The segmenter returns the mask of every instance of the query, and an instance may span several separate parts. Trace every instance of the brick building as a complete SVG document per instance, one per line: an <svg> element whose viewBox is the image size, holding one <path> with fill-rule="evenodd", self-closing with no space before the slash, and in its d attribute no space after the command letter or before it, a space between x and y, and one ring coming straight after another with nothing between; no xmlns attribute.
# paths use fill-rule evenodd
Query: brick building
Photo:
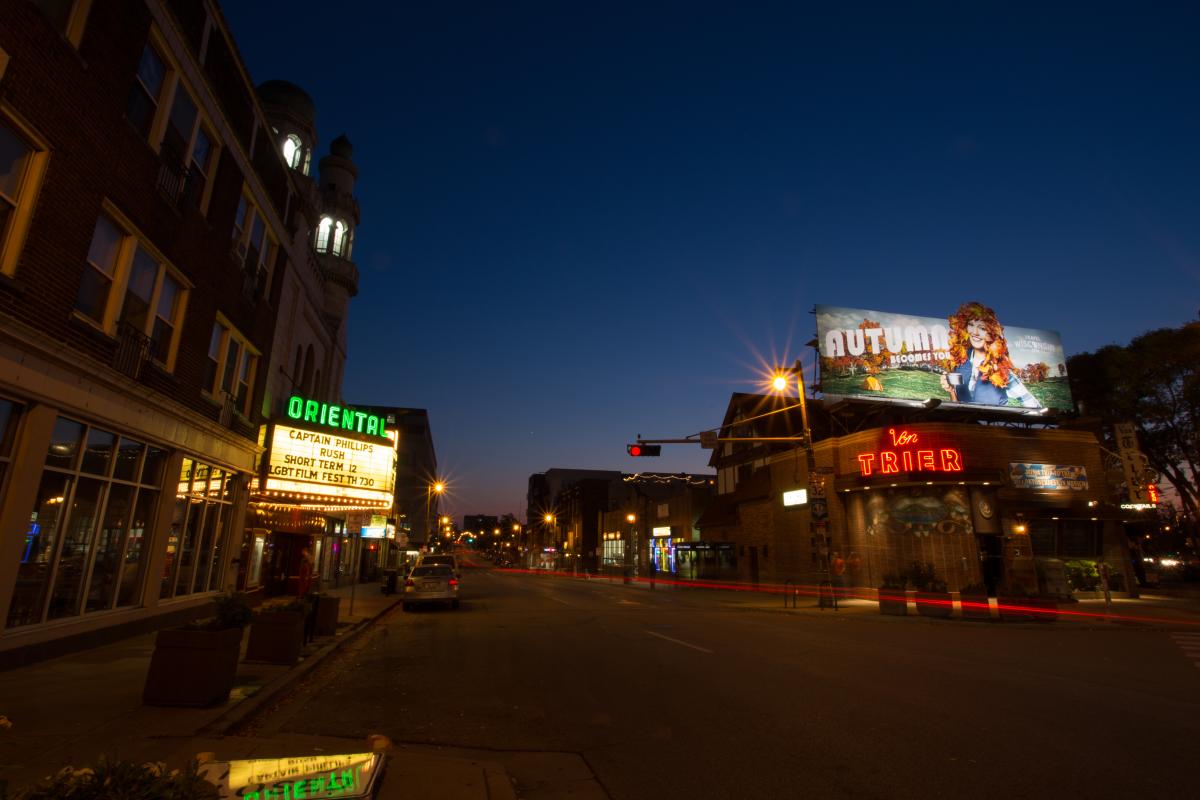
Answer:
<svg viewBox="0 0 1200 800"><path fill-rule="evenodd" d="M298 306L288 293L296 273L313 267L313 238L302 195L219 11L203 0L0 1L0 621L0 652L10 661L39 657L195 614L247 569L242 551L243 516L257 464L259 425L271 411L277 323ZM333 398L341 372L336 352L314 389ZM335 281L343 298L353 294L349 274ZM324 294L314 301L324 313L331 303ZM340 333L327 335L331 352ZM324 272L311 281L331 284Z"/></svg>
<svg viewBox="0 0 1200 800"><path fill-rule="evenodd" d="M1127 590L1135 586L1122 516L1107 478L1101 448L1093 433L1045 424L1016 424L1002 412L977 409L918 409L844 400L836 404L811 403L815 466L811 475L800 443L726 442L712 457L721 493L699 523L705 538L734 543L740 580L778 585L788 580L814 585L835 575L848 587L876 588L887 574L903 573L913 562L929 563L952 592L981 582L994 594L998 587L1019 585L1029 594L1069 595L1065 564L1072 561L1107 562ZM796 435L802 428L797 411L779 411L791 402L775 397L734 394L722 425L722 437L781 437Z"/></svg>

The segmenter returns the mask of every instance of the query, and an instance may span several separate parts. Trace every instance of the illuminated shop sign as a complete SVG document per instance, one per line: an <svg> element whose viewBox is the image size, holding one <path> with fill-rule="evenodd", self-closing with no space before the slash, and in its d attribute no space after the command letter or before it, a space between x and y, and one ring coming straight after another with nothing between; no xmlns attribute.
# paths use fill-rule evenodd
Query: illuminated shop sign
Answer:
<svg viewBox="0 0 1200 800"><path fill-rule="evenodd" d="M904 430L888 429L891 448L872 452L860 453L857 458L862 476L866 477L876 472L883 474L895 474L903 472L962 472L963 462L961 453L957 448L937 447L926 447L921 444L917 433Z"/></svg>
<svg viewBox="0 0 1200 800"><path fill-rule="evenodd" d="M671 534L671 528L667 526L665 527L652 527L652 537L669 537Z"/></svg>
<svg viewBox="0 0 1200 800"><path fill-rule="evenodd" d="M289 398L286 415L293 420L314 424L320 427L386 438L384 417L346 407L321 402L294 395Z"/></svg>
<svg viewBox="0 0 1200 800"><path fill-rule="evenodd" d="M802 488L783 492L782 498L783 504L786 507L802 505L808 503L807 490Z"/></svg>
<svg viewBox="0 0 1200 800"><path fill-rule="evenodd" d="M1080 491L1089 489L1085 467L1081 465L1060 465L1033 463L1010 463L1009 468L1010 479L1014 488L1053 491Z"/></svg>
<svg viewBox="0 0 1200 800"><path fill-rule="evenodd" d="M837 395L883 399L938 400L942 402L1020 409L1070 409L1074 407L1067 378L1066 361L1060 337L1056 332L1003 325L992 309L978 302L967 302L939 317L820 305L816 307L822 391L826 396Z"/></svg>
<svg viewBox="0 0 1200 800"><path fill-rule="evenodd" d="M1149 510L1156 509L1157 505L1153 503L1131 503L1121 503L1120 508L1124 510Z"/></svg>
<svg viewBox="0 0 1200 800"><path fill-rule="evenodd" d="M385 527L368 527L370 526L361 528L360 536L364 539L382 539L385 537L386 529Z"/></svg>
<svg viewBox="0 0 1200 800"><path fill-rule="evenodd" d="M376 443L276 424L271 438L264 490L269 494L273 492L300 495L306 498L350 506L363 505L383 508L391 506L395 480L395 452L390 443Z"/></svg>
<svg viewBox="0 0 1200 800"><path fill-rule="evenodd" d="M199 770L201 776L216 786L221 797L236 797L245 800L310 800L365 798L372 794L381 769L382 757L374 753L208 762L200 765Z"/></svg>

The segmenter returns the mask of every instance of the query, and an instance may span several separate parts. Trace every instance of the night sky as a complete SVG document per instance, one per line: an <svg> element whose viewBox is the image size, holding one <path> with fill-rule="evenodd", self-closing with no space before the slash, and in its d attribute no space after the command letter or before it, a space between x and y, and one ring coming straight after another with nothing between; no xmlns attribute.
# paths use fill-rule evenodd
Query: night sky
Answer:
<svg viewBox="0 0 1200 800"><path fill-rule="evenodd" d="M1046 4L1042 3L779 4L388 3L237 0L224 8L254 82L282 78L305 87L318 107L319 157L342 131L354 143L363 220L355 239L361 292L351 305L346 402L429 408L440 465L450 484L452 514L523 512L527 476L554 467L703 471L709 451L667 446L661 459L630 460L623 446L637 435L678 438L719 424L731 392L758 390L767 364L806 357L816 303L945 317L967 299L992 305L1005 325L1060 330L1067 354L1127 341L1147 329L1194 320L1200 300L1199 4Z"/></svg>

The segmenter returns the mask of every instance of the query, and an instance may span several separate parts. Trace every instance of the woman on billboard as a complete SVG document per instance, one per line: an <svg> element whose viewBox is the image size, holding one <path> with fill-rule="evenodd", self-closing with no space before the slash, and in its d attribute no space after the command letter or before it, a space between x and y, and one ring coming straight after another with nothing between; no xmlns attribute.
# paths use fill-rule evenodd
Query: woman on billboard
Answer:
<svg viewBox="0 0 1200 800"><path fill-rule="evenodd" d="M1016 399L1025 408L1040 408L1041 404L1028 390L1017 375L1017 370L1010 357L1003 329L993 310L977 302L963 303L949 320L950 326L949 340L951 357L957 366L951 371L941 376L941 386L955 402L999 406L1008 405L1010 399Z"/></svg>

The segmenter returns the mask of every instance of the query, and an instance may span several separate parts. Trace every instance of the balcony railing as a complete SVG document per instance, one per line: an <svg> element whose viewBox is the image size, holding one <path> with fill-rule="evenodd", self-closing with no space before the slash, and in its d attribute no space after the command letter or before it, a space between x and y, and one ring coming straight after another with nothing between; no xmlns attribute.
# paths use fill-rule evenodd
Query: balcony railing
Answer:
<svg viewBox="0 0 1200 800"><path fill-rule="evenodd" d="M126 376L135 380L139 378L142 367L149 358L151 350L151 338L126 322L121 322L118 327L117 336L117 346L113 364L114 368Z"/></svg>

